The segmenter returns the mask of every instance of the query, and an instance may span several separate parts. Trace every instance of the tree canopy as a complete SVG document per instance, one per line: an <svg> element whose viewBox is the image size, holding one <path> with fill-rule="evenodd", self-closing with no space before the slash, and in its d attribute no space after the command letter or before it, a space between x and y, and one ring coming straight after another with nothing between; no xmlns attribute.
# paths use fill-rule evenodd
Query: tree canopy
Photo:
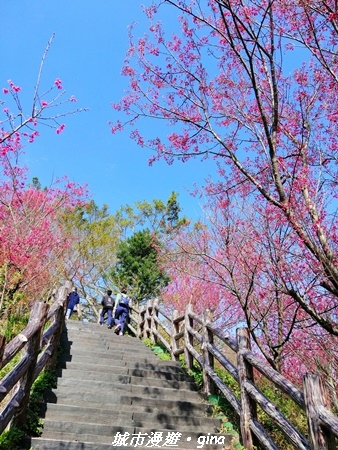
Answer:
<svg viewBox="0 0 338 450"><path fill-rule="evenodd" d="M116 254L117 262L114 268L111 272L111 277L116 285L122 287L127 286L129 295L138 302L141 302L160 294L161 290L168 282L168 276L159 267L157 259L157 250L158 242L155 236L151 234L149 230L136 231L130 238L120 241Z"/></svg>
<svg viewBox="0 0 338 450"><path fill-rule="evenodd" d="M202 309L205 303L217 309L217 302L223 307L224 319L231 327L231 312L246 322L258 346L272 365L291 368L296 363L301 371L314 360L326 368L333 380L337 371L338 301L337 159L338 61L337 5L333 2L293 1L181 0L155 1L144 11L149 20L148 32L139 34L136 23L130 30L130 42L123 73L129 80L129 89L123 99L113 106L122 116L112 127L112 133L131 127L131 137L142 147L153 150L149 163L163 160L170 164L180 160L188 166L190 158L203 160L212 158L218 170L218 178L207 180L203 193L206 199L206 216L199 226L173 236L164 252L164 264L171 278L167 300L192 301ZM170 7L179 14L176 25L163 20ZM218 286L223 294L200 298L203 293L213 291L207 287ZM301 341L306 349L306 358L294 351ZM163 125L157 129L143 124L157 121ZM197 297L188 298L188 291L192 288ZM167 133L162 133L164 123L168 126Z"/></svg>

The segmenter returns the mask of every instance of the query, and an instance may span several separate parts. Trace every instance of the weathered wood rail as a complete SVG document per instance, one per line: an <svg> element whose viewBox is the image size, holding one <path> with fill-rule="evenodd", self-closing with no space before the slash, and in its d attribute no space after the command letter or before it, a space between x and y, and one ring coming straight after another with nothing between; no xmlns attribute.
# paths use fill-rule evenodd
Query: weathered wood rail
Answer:
<svg viewBox="0 0 338 450"><path fill-rule="evenodd" d="M279 373L263 362L251 350L248 330L241 328L237 329L236 338L231 337L213 323L211 314L207 309L201 318L193 312L189 304L184 315L179 315L176 311L171 317L155 300L140 309L132 307L129 328L138 338L149 338L154 343L160 342L169 352L173 360L178 360L182 354L187 368L192 370L195 359L201 368L203 375L203 387L206 394L214 393L216 388L229 402L239 417L243 445L249 450L253 450L256 444L265 449L278 450L278 448L257 417L257 407L260 407L282 432L295 449L328 450L337 450L338 418L330 409L329 393L321 379L315 375L305 375L303 379L303 392ZM42 302L35 302L32 307L31 314L27 327L7 345L3 336L0 336L0 369L4 368L21 350L21 359L15 366L0 382L0 397L3 407L0 417L0 435L8 425L20 427L24 420L32 384L42 370L53 366L56 356L63 324L67 298L72 283L68 283L57 291L53 305ZM308 426L307 436L303 436L279 410L277 406L262 393L255 382L254 370L257 371L297 404L306 414ZM238 384L240 395L236 395L223 381L215 370L216 362L227 371ZM234 353L235 359L227 357L227 348Z"/></svg>
<svg viewBox="0 0 338 450"><path fill-rule="evenodd" d="M315 450L337 450L338 418L330 409L329 394L322 380L317 375L305 375L303 379L303 392L270 366L262 362L251 350L248 330L244 328L237 329L236 339L229 336L214 324L209 311L205 311L202 318L193 312L191 305L187 306L185 314L180 316L176 311L172 317L154 301L148 302L146 306L139 309L132 307L129 328L138 338L150 338L153 343L160 342L168 351L175 361L183 353L186 367L191 370L196 359L203 373L204 390L207 394L214 393L215 386L228 401L239 416L241 433L243 444L248 450L252 450L257 443L264 449L279 450L275 443L257 418L257 407L264 411L294 447L300 450L310 449ZM254 369L295 402L306 414L308 426L307 436L303 436L265 395L259 389L255 383ZM239 399L215 372L215 359L229 373L238 384L240 393ZM237 357L235 363L225 356L223 348L231 349ZM221 345L215 345L216 339Z"/></svg>
<svg viewBox="0 0 338 450"><path fill-rule="evenodd" d="M36 301L32 306L29 322L24 330L6 345L4 336L0 336L0 369L4 368L21 350L20 360L15 366L0 382L0 397L3 407L0 417L0 435L8 425L20 427L25 419L25 413L28 403L32 385L42 370L53 366L55 360L63 325L67 298L72 283L68 282L56 292L55 299L52 305L42 302Z"/></svg>

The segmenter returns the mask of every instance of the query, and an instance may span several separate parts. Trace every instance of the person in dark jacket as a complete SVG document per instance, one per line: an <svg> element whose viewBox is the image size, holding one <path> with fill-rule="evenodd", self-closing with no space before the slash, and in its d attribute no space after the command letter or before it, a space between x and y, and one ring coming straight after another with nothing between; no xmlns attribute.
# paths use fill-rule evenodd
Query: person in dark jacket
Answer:
<svg viewBox="0 0 338 450"><path fill-rule="evenodd" d="M102 308L100 316L100 325L103 325L104 321L104 317L107 312L108 317L108 321L107 322L108 328L112 328L113 314L114 304L114 300L112 297L112 291L108 289L106 295L104 295L101 302Z"/></svg>
<svg viewBox="0 0 338 450"><path fill-rule="evenodd" d="M73 312L76 305L79 304L80 300L80 299L76 286L75 288L74 286L72 291L68 296L68 301L67 306L66 317L65 315L66 320L70 318Z"/></svg>
<svg viewBox="0 0 338 450"><path fill-rule="evenodd" d="M130 308L130 300L127 294L127 289L122 287L121 294L116 295L115 306L114 312L115 310L114 319L115 325L114 331L120 335L123 335L129 318Z"/></svg>

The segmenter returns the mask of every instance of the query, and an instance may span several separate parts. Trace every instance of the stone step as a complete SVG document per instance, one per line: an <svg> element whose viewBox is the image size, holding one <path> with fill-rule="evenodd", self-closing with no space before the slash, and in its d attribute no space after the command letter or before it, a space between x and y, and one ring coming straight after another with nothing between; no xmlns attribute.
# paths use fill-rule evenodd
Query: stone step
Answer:
<svg viewBox="0 0 338 450"><path fill-rule="evenodd" d="M59 392L63 394L69 391L74 392L83 392L90 393L94 396L96 392L105 394L109 395L109 393L114 392L118 392L122 390L131 392L133 386L128 382L130 378L124 375L118 375L122 378L120 382L103 381L99 379L94 380L82 379L81 380L65 378L58 379L57 386L54 390Z"/></svg>
<svg viewBox="0 0 338 450"><path fill-rule="evenodd" d="M112 331L110 331L106 334L101 332L89 334L85 333L78 332L63 334L61 335L61 339L63 343L71 345L77 343L80 345L86 345L90 343L96 345L104 344L105 345L124 347L129 349L136 348L140 348L144 347L150 349L142 341L134 337L124 336L122 337L117 335Z"/></svg>
<svg viewBox="0 0 338 450"><path fill-rule="evenodd" d="M90 329L85 328L83 329L66 329L62 334L63 337L67 337L70 341L75 340L80 342L86 340L94 341L99 339L102 340L118 342L122 342L127 345L132 342L136 342L136 340L142 343L141 339L128 335L120 336L114 332L114 327L109 330L106 326L102 326L97 325ZM139 345L138 343L134 345Z"/></svg>
<svg viewBox="0 0 338 450"><path fill-rule="evenodd" d="M136 371L137 370L145 370L159 372L165 372L173 374L179 374L187 376L187 372L173 361L168 361L155 359L139 360L121 359L123 360L104 358L92 358L87 356L81 357L74 355L67 356L61 355L59 359L59 367L71 367L69 363L74 364L91 367L97 365L111 367L117 367L125 366Z"/></svg>
<svg viewBox="0 0 338 450"><path fill-rule="evenodd" d="M41 438L31 438L29 447L33 450L54 450L58 449L77 450L104 450L120 447L124 450L131 450L137 447L141 450L151 447L173 447L180 450L203 448L209 450L223 450L230 445L231 437L217 434L221 424L220 419L210 418L212 406L205 402L204 396L196 391L196 384L177 361L162 361L138 339L127 336L119 337L106 327L68 320L62 337L63 351L58 366L58 379L57 388L46 393L47 404ZM215 441L210 443L211 435Z"/></svg>
<svg viewBox="0 0 338 450"><path fill-rule="evenodd" d="M110 450L120 448L124 450L135 450L135 445L112 446L112 444L99 444L96 442L87 442L75 440L68 440L41 438L32 438L27 444L26 450L62 450L60 449L69 450ZM233 437L228 435L223 436L215 435L199 436L199 440L202 437L202 441L178 443L179 446L170 446L172 448L186 450L195 450L199 448L207 450L224 450L231 449L231 441ZM202 442L216 438L219 439L219 444L205 444ZM148 445L145 447L141 445L137 445L138 450L149 450L150 446ZM163 443L158 443L158 446L153 446L153 448L162 448ZM167 435L163 434L163 442L165 442ZM72 435L69 439L76 439L76 436ZM170 448L170 447L163 447L163 449Z"/></svg>
<svg viewBox="0 0 338 450"><path fill-rule="evenodd" d="M90 364L86 361L85 363L69 361L60 361L58 365L58 370L57 372L59 377L70 376L66 374L75 374L76 371L81 374L79 379L87 373L93 373L93 377L96 372L100 376L104 374L108 374L115 375L120 374L133 376L157 379L186 382L193 383L193 378L180 368L161 365L152 365L153 368L149 370L137 367L125 365L125 362L121 362L117 363L113 361L112 364L106 364L101 362L101 364L95 363Z"/></svg>
<svg viewBox="0 0 338 450"><path fill-rule="evenodd" d="M130 415L130 412L138 412L145 413L150 412L148 406L140 404L138 405L132 405L130 401L127 403L122 403L118 405L118 409L114 407L115 408L105 408L101 406L97 407L93 407L92 405L87 405L85 409L80 406L65 404L60 402L56 403L48 403L47 405L46 414L48 414L48 417L54 417L58 415L69 414L74 414L80 416L80 414L88 414L94 416L99 415L108 417L113 416L118 412L124 415ZM158 410L154 410L155 412Z"/></svg>
<svg viewBox="0 0 338 450"><path fill-rule="evenodd" d="M146 407L147 412L151 412L158 409L165 411L169 411L174 415L190 415L207 417L212 414L213 408L209 403L201 401L196 402L191 399L187 401L183 400L165 399L151 398L133 395L129 393L124 393L121 397L121 404L127 405L131 404L134 409L140 406Z"/></svg>
<svg viewBox="0 0 338 450"><path fill-rule="evenodd" d="M108 398L107 396L97 396L93 397L91 393L78 393L74 392L60 393L56 391L50 391L44 395L47 403L47 413L52 404L56 407L61 404L63 408L65 404L70 407L78 407L82 409L93 408L103 410L116 410L118 404L118 410L127 411L131 410L136 411L151 412L158 411L169 411L173 415L192 415L196 417L208 417L212 412L212 406L207 403L192 401L194 400L180 400L142 397L131 393L122 391L116 392Z"/></svg>
<svg viewBox="0 0 338 450"><path fill-rule="evenodd" d="M60 449L69 450L112 450L112 446L110 442L110 444L100 444L92 442L87 442L75 440L70 441L66 440L53 439L43 438L30 438L27 442L25 449L40 450L62 450ZM126 450L127 446L122 449ZM149 450L149 448L146 449Z"/></svg>
<svg viewBox="0 0 338 450"><path fill-rule="evenodd" d="M137 412L133 412L133 424L137 427L142 428L157 427L163 429L179 430L182 431L197 430L202 433L218 433L222 423L220 419L208 417L195 417L191 415L173 415L172 412L163 412L157 411L149 413Z"/></svg>
<svg viewBox="0 0 338 450"><path fill-rule="evenodd" d="M104 413L99 413L97 408L95 413L88 413L87 408L71 407L68 404L52 410L48 410L48 420L56 422L61 418L65 422L69 422L73 424L78 423L120 426L124 427L127 423L129 426L145 428L156 427L160 429L187 431L193 429L197 429L201 432L218 432L221 426L221 420L213 418L187 416L183 417L163 412L159 410L151 412L135 411L131 409L121 410L118 408L112 411L107 411ZM45 428L50 429L46 422Z"/></svg>
<svg viewBox="0 0 338 450"><path fill-rule="evenodd" d="M161 367L157 370L152 369L148 370L140 368L136 368L130 367L128 370L128 374L132 376L139 377L150 378L154 379L155 378L163 380L172 381L178 381L182 382L195 383L193 377L189 375L186 371L182 370L176 371L167 371L165 367Z"/></svg>
<svg viewBox="0 0 338 450"><path fill-rule="evenodd" d="M81 384L98 381L106 383L110 383L116 386L119 384L129 384L143 386L161 387L175 389L182 389L192 391L197 391L198 389L195 383L177 380L171 380L152 377L153 373L150 371L147 372L147 376L140 377L127 374L119 374L107 372L105 373L99 373L96 371L88 371L82 372L78 370L67 369L67 374L63 378L61 373L56 385L61 386L68 385L71 383L78 385L79 381L77 380L81 380Z"/></svg>
<svg viewBox="0 0 338 450"><path fill-rule="evenodd" d="M87 372L87 371L92 372L97 372L98 374L102 373L123 374L127 375L130 369L128 367L124 362L120 362L119 365L113 364L106 364L101 361L101 364L95 363L81 362L77 362L62 360L58 361L58 373L61 376L66 376L65 373L69 370L82 371L83 374Z"/></svg>
<svg viewBox="0 0 338 450"><path fill-rule="evenodd" d="M142 348L147 349L151 351L150 347L148 347L140 340L134 337L121 336L117 336L113 333L108 335L98 334L93 334L89 335L84 333L79 333L77 332L73 334L62 334L61 337L62 344L66 346L78 345L79 346L88 344L97 346L104 345L113 347L121 347L129 349L135 349Z"/></svg>
<svg viewBox="0 0 338 450"><path fill-rule="evenodd" d="M92 344L97 345L102 344L109 345L122 346L128 348L149 348L139 339L135 337L127 336L117 336L114 332L110 330L106 333L102 333L100 328L98 328L96 333L92 333L90 334L79 331L69 332L61 334L61 339L63 343L71 345L75 343L81 345Z"/></svg>
<svg viewBox="0 0 338 450"><path fill-rule="evenodd" d="M152 367L157 364L158 360L155 356L135 358L131 358L126 355L121 358L114 358L114 355L102 354L82 354L74 353L76 354L67 355L63 354L59 357L61 362L65 362L69 361L76 362L94 364L92 363L105 364L121 365L123 362L123 365L127 365L130 367L137 367L141 365L144 367ZM177 365L176 370L179 369Z"/></svg>
<svg viewBox="0 0 338 450"><path fill-rule="evenodd" d="M101 343L95 344L90 343L82 344L83 343L72 344L68 346L63 346L63 352L68 354L72 353L83 352L88 352L95 353L93 352L104 353L116 353L117 355L122 354L129 354L132 356L136 357L140 354L147 356L152 356L156 358L154 351L147 347L143 345L138 347L132 346L124 346L118 345L114 343Z"/></svg>
<svg viewBox="0 0 338 450"><path fill-rule="evenodd" d="M111 450L114 448L120 448L124 450L135 450L135 445L131 446L127 445L112 447L112 444L100 444L92 442L74 441L61 441L53 439L33 438L28 443L27 449L40 450L58 450L62 449L71 450ZM196 446L192 448L201 448L207 450L226 450L231 448L230 442L230 438L226 437L224 444L210 445L196 442ZM191 450L179 444L173 448L177 450ZM150 446L137 446L137 450L149 450ZM158 447L153 448L161 448L162 444L159 442Z"/></svg>
<svg viewBox="0 0 338 450"><path fill-rule="evenodd" d="M82 349L74 350L72 349L70 353L66 352L61 353L62 357L66 358L69 357L73 360L81 358L90 358L91 360L95 360L102 359L111 361L116 360L120 360L129 361L133 363L139 361L143 361L147 362L150 361L155 363L158 362L158 358L156 356L153 352L145 352L141 351L133 353L125 351L119 351L115 349L108 349L102 348L98 351L94 351Z"/></svg>
<svg viewBox="0 0 338 450"><path fill-rule="evenodd" d="M109 393L101 392L95 394L88 392L76 390L65 390L61 392L57 389L53 389L45 394L45 400L49 403L57 403L59 402L71 405L75 405L84 407L89 406L98 407L113 408L113 405L119 404L121 402L121 398L125 393L122 389L113 391Z"/></svg>
<svg viewBox="0 0 338 450"><path fill-rule="evenodd" d="M190 381L174 380L167 379L163 378L157 378L149 371L147 375L139 377L140 376L130 376L130 383L133 385L153 387L159 387L172 389L177 390L183 389L189 391L198 391L198 388L195 382Z"/></svg>
<svg viewBox="0 0 338 450"><path fill-rule="evenodd" d="M153 351L144 345L141 347L135 348L134 346L126 347L118 346L114 344L101 344L86 343L88 344L77 343L76 345L72 344L68 346L62 346L62 353L67 354L81 352L99 353L116 354L116 356L128 354L135 356L137 356L140 354L147 356L153 356L155 355Z"/></svg>
<svg viewBox="0 0 338 450"><path fill-rule="evenodd" d="M131 377L136 377L142 379L142 378L166 382L179 382L186 383L191 385L195 384L194 380L187 374L174 374L165 372L146 370L133 369L126 366L91 365L88 370L88 365L78 365L74 362L74 367L70 361L66 369L59 368L57 371L59 377L63 377L63 370L68 370L64 375L68 378L72 378L79 379L83 378L88 379L92 379L111 380L109 379L115 380L118 375L125 375Z"/></svg>
<svg viewBox="0 0 338 450"><path fill-rule="evenodd" d="M56 389L52 389L52 393L58 398L62 398L68 396L74 399L91 398L98 402L106 402L110 403L115 401L123 393L130 393L137 396L146 397L147 399L180 400L193 400L196 402L203 400L198 392L184 389L175 389L164 387L158 387L138 385L128 384L118 384L97 380L86 380L60 379Z"/></svg>

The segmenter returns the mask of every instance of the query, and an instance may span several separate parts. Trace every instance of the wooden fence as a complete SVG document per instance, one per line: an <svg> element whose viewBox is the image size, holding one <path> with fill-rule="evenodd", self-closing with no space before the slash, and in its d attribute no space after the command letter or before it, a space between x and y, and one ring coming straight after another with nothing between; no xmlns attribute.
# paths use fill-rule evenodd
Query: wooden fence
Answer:
<svg viewBox="0 0 338 450"><path fill-rule="evenodd" d="M257 418L257 409L258 405L282 432L295 449L337 450L338 417L332 413L329 407L329 395L324 384L317 375L305 375L303 379L303 392L284 377L262 361L251 351L248 329L239 328L234 339L215 325L209 312L205 311L202 317L195 314L189 304L184 315L179 315L176 311L171 318L154 300L141 309L132 308L129 329L139 338L149 338L154 343L160 342L169 352L173 360L179 360L180 355L184 355L186 367L191 370L196 360L202 370L204 391L208 394L212 393L217 389L225 397L239 417L243 445L249 450L253 450L257 442L262 448L277 450L279 449ZM27 326L22 332L6 345L4 337L0 335L0 369L4 367L21 351L21 359L16 365L0 382L0 400L4 406L0 418L0 435L9 424L20 427L23 422L32 384L43 369L54 365L64 320L67 296L72 285L68 283L59 289L52 305L42 302L35 302L32 308L30 319ZM297 404L307 414L308 432L306 437L302 435L267 397L258 388L253 374L257 371ZM238 384L240 395L236 395L222 380L215 370L216 362L227 371ZM227 348L234 353L235 361L227 355Z"/></svg>
<svg viewBox="0 0 338 450"><path fill-rule="evenodd" d="M237 329L236 339L231 337L214 324L209 311L205 311L202 318L195 314L189 304L184 315L179 316L176 311L171 318L154 300L141 309L132 308L129 328L139 338L149 338L154 343L160 343L168 350L173 360L178 360L180 355L184 354L185 365L189 369L193 368L194 360L197 361L203 373L203 389L208 394L214 393L216 388L225 397L239 417L243 445L249 450L253 450L256 444L266 449L278 450L277 446L257 418L257 407L264 411L295 449L330 450L337 450L338 418L329 408L329 395L323 381L317 375L305 375L303 379L303 392L270 366L262 362L251 350L248 330L244 328ZM307 415L308 432L306 437L301 434L279 410L277 406L268 399L256 385L254 375L255 370L296 403ZM216 360L232 377L238 383L239 397L222 381L215 371ZM224 349L231 349L236 358L232 362Z"/></svg>
<svg viewBox="0 0 338 450"><path fill-rule="evenodd" d="M8 425L21 427L25 418L25 412L29 399L31 388L33 383L44 368L53 367L56 356L63 325L67 298L72 283L68 282L57 291L53 305L37 301L32 306L29 322L24 330L6 345L4 336L0 336L0 369L2 369L21 351L20 361L15 366L0 382L0 401L4 403L0 418L0 435Z"/></svg>

